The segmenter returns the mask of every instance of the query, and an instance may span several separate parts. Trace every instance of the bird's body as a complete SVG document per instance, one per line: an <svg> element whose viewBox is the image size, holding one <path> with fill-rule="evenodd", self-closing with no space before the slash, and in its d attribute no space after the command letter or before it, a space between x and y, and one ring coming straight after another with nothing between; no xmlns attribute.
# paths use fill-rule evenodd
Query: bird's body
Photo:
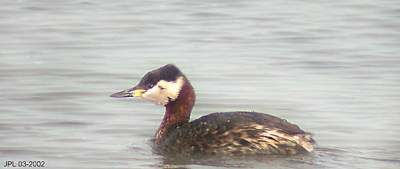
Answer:
<svg viewBox="0 0 400 169"><path fill-rule="evenodd" d="M312 140L310 135L306 133L297 126L279 118L266 114L254 112L225 112L221 113L214 113L204 116L189 123L174 127L170 129L168 135L163 142L159 146L163 152L181 153L188 154L216 154L231 155L254 154L282 154L289 155L307 151L312 151L313 148L311 144Z"/></svg>
<svg viewBox="0 0 400 169"><path fill-rule="evenodd" d="M193 88L189 81L175 65L167 65L147 73L142 79L137 86L111 95L113 97L140 97L164 106L166 110L160 126L155 135L154 142L158 151L165 153L194 154L225 155L268 154L274 154L289 155L313 151L313 140L310 134L305 132L295 125L277 117L262 113L252 112L244 112L240 111L234 112L213 113L189 122L190 114L195 102L195 93Z"/></svg>

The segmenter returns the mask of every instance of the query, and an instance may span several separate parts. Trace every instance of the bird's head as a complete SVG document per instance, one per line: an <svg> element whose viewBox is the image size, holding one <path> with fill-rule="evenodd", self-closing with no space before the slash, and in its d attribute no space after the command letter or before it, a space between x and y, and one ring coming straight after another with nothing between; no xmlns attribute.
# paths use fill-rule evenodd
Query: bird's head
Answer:
<svg viewBox="0 0 400 169"><path fill-rule="evenodd" d="M182 73L174 64L169 64L164 66L157 69L151 71L145 74L137 85L131 88L112 94L111 97L121 98L126 97L138 97L164 106L168 104L168 103L177 99L183 86L186 81L185 77Z"/></svg>

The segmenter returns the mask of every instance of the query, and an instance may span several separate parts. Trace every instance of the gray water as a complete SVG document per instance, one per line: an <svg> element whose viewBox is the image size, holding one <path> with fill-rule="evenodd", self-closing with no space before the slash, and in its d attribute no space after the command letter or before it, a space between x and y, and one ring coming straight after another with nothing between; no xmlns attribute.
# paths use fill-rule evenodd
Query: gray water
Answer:
<svg viewBox="0 0 400 169"><path fill-rule="evenodd" d="M45 160L47 168L142 168L283 168L378 168L387 169L400 167L400 0L337 0L305 0L293 1L271 0L255 0L245 1L233 0L109 1L73 0L69 1L47 0L5 0L0 2L0 164L8 160ZM268 113L287 119L313 134L318 144L314 154L285 157L256 157L195 159L189 160L177 159L156 154L152 151L150 141L163 116L163 108L149 103L134 99L115 99L107 97L112 93L132 86L148 71L169 63L175 63L191 81L197 91L197 102L192 114L191 120L212 112L242 110Z"/></svg>

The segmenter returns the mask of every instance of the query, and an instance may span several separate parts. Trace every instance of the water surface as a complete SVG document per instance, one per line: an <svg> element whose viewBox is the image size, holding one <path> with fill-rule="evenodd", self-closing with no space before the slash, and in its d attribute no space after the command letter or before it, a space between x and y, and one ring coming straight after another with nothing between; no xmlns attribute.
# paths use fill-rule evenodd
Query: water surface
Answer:
<svg viewBox="0 0 400 169"><path fill-rule="evenodd" d="M40 0L0 1L0 161L2 165L5 160L46 160L48 168L174 168L290 168L400 168L400 4L398 0L333 1L319 0L281 1L275 0L261 1L216 0L194 1L183 0L161 1L104 1L80 0L62 1ZM107 97L112 93L134 85L146 71L168 63L173 63L180 67L191 81L197 91L197 103L192 114L192 120L212 112L243 110L269 113L286 119L313 133L318 145L314 154L289 157L257 157L201 159L186 160L167 157L153 153L149 141L161 121L163 109L153 104L131 99L118 100Z"/></svg>

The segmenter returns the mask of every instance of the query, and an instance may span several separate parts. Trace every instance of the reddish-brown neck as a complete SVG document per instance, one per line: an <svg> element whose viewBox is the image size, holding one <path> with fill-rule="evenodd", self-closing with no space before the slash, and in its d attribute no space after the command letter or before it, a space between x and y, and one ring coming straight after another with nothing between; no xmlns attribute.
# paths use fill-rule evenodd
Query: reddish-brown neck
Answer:
<svg viewBox="0 0 400 169"><path fill-rule="evenodd" d="M195 94L193 88L188 80L185 77L185 82L182 87L180 92L178 98L174 101L169 102L165 107L166 107L164 117L159 128L156 133L155 138L155 143L157 144L161 143L163 139L167 136L169 131L177 126L184 124L189 122L191 112L195 102Z"/></svg>

